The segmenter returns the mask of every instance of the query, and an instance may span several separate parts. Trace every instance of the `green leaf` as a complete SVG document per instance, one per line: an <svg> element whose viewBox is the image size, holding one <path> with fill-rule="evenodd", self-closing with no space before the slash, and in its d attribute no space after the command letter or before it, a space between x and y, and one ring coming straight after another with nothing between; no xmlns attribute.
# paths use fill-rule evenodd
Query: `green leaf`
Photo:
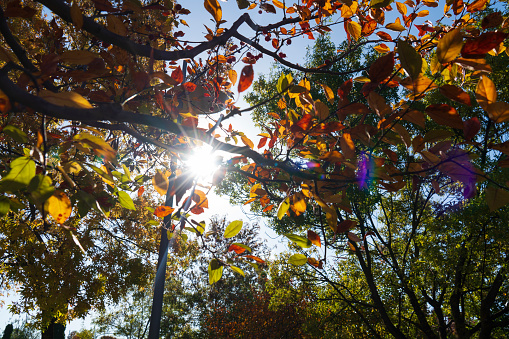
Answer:
<svg viewBox="0 0 509 339"><path fill-rule="evenodd" d="M287 197L281 202L278 208L277 215L278 219L281 220L288 210L290 206L290 201L289 197Z"/></svg>
<svg viewBox="0 0 509 339"><path fill-rule="evenodd" d="M243 9L247 8L250 4L248 0L237 0L237 4L239 9Z"/></svg>
<svg viewBox="0 0 509 339"><path fill-rule="evenodd" d="M28 138L25 132L24 132L17 127L12 125L8 125L3 128L3 132L12 138L19 143L26 143L28 142Z"/></svg>
<svg viewBox="0 0 509 339"><path fill-rule="evenodd" d="M33 200L36 205L42 205L51 195L52 197L54 190L55 192L55 187L52 186L52 182L51 178L47 176L43 176L42 174L38 174L31 180L28 186L28 189Z"/></svg>
<svg viewBox="0 0 509 339"><path fill-rule="evenodd" d="M225 230L224 235L225 238L229 238L233 237L239 233L243 225L243 221L239 220L235 220L237 221L232 221Z"/></svg>
<svg viewBox="0 0 509 339"><path fill-rule="evenodd" d="M238 267L232 265L230 266L229 266L231 270L243 276L245 276L245 274L243 270Z"/></svg>
<svg viewBox="0 0 509 339"><path fill-rule="evenodd" d="M303 254L294 254L289 258L288 262L296 266L301 266L306 264L308 260L306 256Z"/></svg>
<svg viewBox="0 0 509 339"><path fill-rule="evenodd" d="M10 164L11 169L7 175L0 180L0 190L6 192L13 192L18 190L27 186L35 175L35 162L29 158L25 156L14 159Z"/></svg>
<svg viewBox="0 0 509 339"><path fill-rule="evenodd" d="M4 216L9 212L10 208L10 200L8 197L4 196L0 196L0 216Z"/></svg>
<svg viewBox="0 0 509 339"><path fill-rule="evenodd" d="M211 285L220 280L222 276L223 271L223 267L221 263L216 259L212 259L209 263L208 269L209 279L209 284Z"/></svg>
<svg viewBox="0 0 509 339"><path fill-rule="evenodd" d="M136 210L135 206L132 199L131 198L127 193L123 191L119 191L118 193L119 203L125 208L132 210Z"/></svg>
<svg viewBox="0 0 509 339"><path fill-rule="evenodd" d="M421 72L422 66L422 59L420 55L410 44L403 40L399 40L398 45L398 50L400 61L402 66L412 79L417 79Z"/></svg>
<svg viewBox="0 0 509 339"><path fill-rule="evenodd" d="M301 236L293 234L285 234L286 237L293 242L302 248L308 248L312 246L312 244L310 240L306 237Z"/></svg>

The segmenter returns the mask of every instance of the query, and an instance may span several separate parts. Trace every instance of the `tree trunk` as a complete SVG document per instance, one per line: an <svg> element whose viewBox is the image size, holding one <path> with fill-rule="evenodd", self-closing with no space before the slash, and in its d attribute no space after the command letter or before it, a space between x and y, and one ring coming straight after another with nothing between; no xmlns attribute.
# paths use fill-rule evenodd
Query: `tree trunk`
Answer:
<svg viewBox="0 0 509 339"><path fill-rule="evenodd" d="M53 318L50 324L46 329L42 331L42 339L65 339L65 325L58 323L56 323L56 319L54 318Z"/></svg>

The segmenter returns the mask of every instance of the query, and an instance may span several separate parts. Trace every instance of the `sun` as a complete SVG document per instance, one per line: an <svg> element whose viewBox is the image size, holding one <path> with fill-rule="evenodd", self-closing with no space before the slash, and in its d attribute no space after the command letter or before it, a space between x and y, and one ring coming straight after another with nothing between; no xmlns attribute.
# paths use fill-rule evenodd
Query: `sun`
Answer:
<svg viewBox="0 0 509 339"><path fill-rule="evenodd" d="M185 168L189 171L198 179L206 180L211 178L215 171L217 170L221 163L221 157L218 155L216 153L212 147L208 145L202 145L204 146L197 147L188 155L184 159Z"/></svg>

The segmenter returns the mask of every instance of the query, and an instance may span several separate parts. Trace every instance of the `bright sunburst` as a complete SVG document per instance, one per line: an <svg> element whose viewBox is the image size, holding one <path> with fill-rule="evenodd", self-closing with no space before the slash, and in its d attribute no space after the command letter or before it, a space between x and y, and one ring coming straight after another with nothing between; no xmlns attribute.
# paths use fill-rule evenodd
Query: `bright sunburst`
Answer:
<svg viewBox="0 0 509 339"><path fill-rule="evenodd" d="M200 179L209 179L217 169L219 166L221 161L221 157L215 154L213 148L207 145L203 145L203 146L195 148L192 153L185 158L184 162L187 169L193 173L193 175Z"/></svg>

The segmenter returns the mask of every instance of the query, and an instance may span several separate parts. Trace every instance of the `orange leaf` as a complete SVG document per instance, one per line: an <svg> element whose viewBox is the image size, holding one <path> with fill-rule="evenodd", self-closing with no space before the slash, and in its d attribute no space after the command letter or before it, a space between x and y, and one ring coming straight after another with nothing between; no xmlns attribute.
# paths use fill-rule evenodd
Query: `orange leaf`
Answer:
<svg viewBox="0 0 509 339"><path fill-rule="evenodd" d="M461 55L465 58L476 58L483 57L487 53L501 44L508 35L508 33L498 32L487 32L482 34L474 40L467 41L463 47L461 51Z"/></svg>
<svg viewBox="0 0 509 339"><path fill-rule="evenodd" d="M309 264L320 269L324 268L323 267L323 262L321 260L319 261L313 258L308 258L308 264Z"/></svg>
<svg viewBox="0 0 509 339"><path fill-rule="evenodd" d="M216 22L220 22L222 18L222 10L220 5L218 1L216 0L205 0L204 2L204 6L207 11L213 16Z"/></svg>
<svg viewBox="0 0 509 339"><path fill-rule="evenodd" d="M183 73L180 67L179 65L179 67L172 71L171 76L177 83L181 83L183 80Z"/></svg>
<svg viewBox="0 0 509 339"><path fill-rule="evenodd" d="M144 186L141 186L138 190L137 194L139 198L140 197L143 195L143 194L145 190Z"/></svg>
<svg viewBox="0 0 509 339"><path fill-rule="evenodd" d="M229 246L228 251L229 252L233 251L237 254L241 254L246 251L246 248L244 248L238 245L234 244L233 244Z"/></svg>
<svg viewBox="0 0 509 339"><path fill-rule="evenodd" d="M159 206L155 209L154 214L154 215L158 217L163 218L171 214L174 210L174 208L167 206Z"/></svg>
<svg viewBox="0 0 509 339"><path fill-rule="evenodd" d="M355 159L356 156L355 151L355 146L351 137L350 133L343 133L343 134L340 140L340 143L343 154L347 159Z"/></svg>
<svg viewBox="0 0 509 339"><path fill-rule="evenodd" d="M485 76L482 76L478 83L476 90L476 98L480 106L486 111L488 111L488 105L493 103L497 100L497 95L495 86L491 79Z"/></svg>
<svg viewBox="0 0 509 339"><path fill-rule="evenodd" d="M315 245L319 247L321 247L321 243L320 236L316 233L310 230L307 231L307 236L310 241Z"/></svg>
<svg viewBox="0 0 509 339"><path fill-rule="evenodd" d="M500 123L505 122L509 120L509 103L503 102L495 102L488 105L488 109L487 110L489 118L495 122L496 123Z"/></svg>
<svg viewBox="0 0 509 339"><path fill-rule="evenodd" d="M252 259L259 263L264 264L265 262L265 261L255 256L251 255L246 255L245 257Z"/></svg>
<svg viewBox="0 0 509 339"><path fill-rule="evenodd" d="M242 70L238 86L238 92L240 93L246 90L250 87L252 82L254 78L254 71L252 65L246 65Z"/></svg>
<svg viewBox="0 0 509 339"><path fill-rule="evenodd" d="M467 6L467 10L469 13L473 13L482 10L488 1L489 0L477 0Z"/></svg>
<svg viewBox="0 0 509 339"><path fill-rule="evenodd" d="M187 82L183 84L184 89L188 92L194 92L197 86L195 86L197 85L191 82Z"/></svg>
<svg viewBox="0 0 509 339"><path fill-rule="evenodd" d="M195 190L193 198L193 201L195 201L197 205L198 206L204 208L208 208L208 200L205 193L203 191L199 190Z"/></svg>

